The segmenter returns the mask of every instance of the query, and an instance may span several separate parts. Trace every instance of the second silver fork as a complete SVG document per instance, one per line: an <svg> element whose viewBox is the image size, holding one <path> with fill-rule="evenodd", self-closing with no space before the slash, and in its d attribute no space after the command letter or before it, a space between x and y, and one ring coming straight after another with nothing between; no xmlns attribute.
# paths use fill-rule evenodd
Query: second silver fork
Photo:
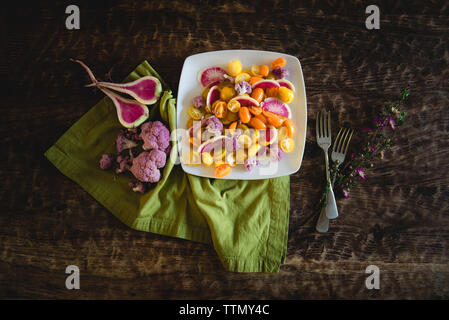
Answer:
<svg viewBox="0 0 449 320"><path fill-rule="evenodd" d="M331 158L335 165L337 169L344 162L352 136L354 131L348 128L341 128L334 143ZM316 227L316 230L320 232L327 232L328 230L329 223L328 219L336 218L338 215L338 211L332 212L332 210L328 210L326 204L326 208L322 208ZM332 182L330 186L331 191L335 182L336 176L334 176Z"/></svg>

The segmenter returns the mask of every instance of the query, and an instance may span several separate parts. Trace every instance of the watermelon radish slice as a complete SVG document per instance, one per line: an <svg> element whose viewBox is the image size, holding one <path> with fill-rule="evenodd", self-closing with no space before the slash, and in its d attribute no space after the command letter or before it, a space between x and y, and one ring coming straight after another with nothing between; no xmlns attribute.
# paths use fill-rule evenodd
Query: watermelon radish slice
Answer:
<svg viewBox="0 0 449 320"><path fill-rule="evenodd" d="M242 106L259 106L259 102L256 100L248 96L239 96L232 98L230 101L234 100L238 101L241 105Z"/></svg>
<svg viewBox="0 0 449 320"><path fill-rule="evenodd" d="M207 106L211 109L212 104L217 100L220 98L220 91L217 85L216 85L209 89L209 91L206 100Z"/></svg>
<svg viewBox="0 0 449 320"><path fill-rule="evenodd" d="M231 138L223 135L219 135L219 136L214 137L207 140L198 147L197 152L200 153L207 152L211 152L217 144L217 141L220 140L222 141L226 139L230 139Z"/></svg>
<svg viewBox="0 0 449 320"><path fill-rule="evenodd" d="M111 99L115 106L117 111L117 115L120 123L126 128L135 128L147 120L149 116L149 112L147 106L136 101L124 98L107 89L100 87L100 91L101 90Z"/></svg>
<svg viewBox="0 0 449 320"><path fill-rule="evenodd" d="M279 88L280 86L280 85L277 81L273 80L262 80L253 84L252 87L253 90L257 88L267 89L268 88Z"/></svg>
<svg viewBox="0 0 449 320"><path fill-rule="evenodd" d="M215 85L225 80L225 79L224 75L228 73L223 69L219 67L211 67L203 70L198 73L198 79L200 83L201 83L203 87L210 87Z"/></svg>
<svg viewBox="0 0 449 320"><path fill-rule="evenodd" d="M268 98L263 101L263 102L261 106L264 110L277 114L290 119L291 117L291 111L288 105L276 98Z"/></svg>
<svg viewBox="0 0 449 320"><path fill-rule="evenodd" d="M289 81L285 79L280 79L276 81L278 82L280 86L286 87L294 92L295 92L295 88L293 84Z"/></svg>

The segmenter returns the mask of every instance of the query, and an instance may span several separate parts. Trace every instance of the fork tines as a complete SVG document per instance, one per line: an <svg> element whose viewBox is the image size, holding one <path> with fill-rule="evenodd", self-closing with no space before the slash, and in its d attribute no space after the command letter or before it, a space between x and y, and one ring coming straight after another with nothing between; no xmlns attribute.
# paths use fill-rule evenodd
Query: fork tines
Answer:
<svg viewBox="0 0 449 320"><path fill-rule="evenodd" d="M346 154L347 151L349 146L349 143L351 139L354 132L354 130L349 128L346 128L342 127L339 131L336 139L335 140L333 147L333 151L339 153Z"/></svg>
<svg viewBox="0 0 449 320"><path fill-rule="evenodd" d="M320 111L317 117L316 126L316 132L317 138L331 138L330 121L330 112L326 111Z"/></svg>

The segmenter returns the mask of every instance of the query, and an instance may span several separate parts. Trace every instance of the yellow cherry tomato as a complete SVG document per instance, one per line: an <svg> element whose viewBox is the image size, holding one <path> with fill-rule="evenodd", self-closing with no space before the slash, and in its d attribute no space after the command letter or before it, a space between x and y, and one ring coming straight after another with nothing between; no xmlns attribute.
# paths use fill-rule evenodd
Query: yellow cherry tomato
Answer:
<svg viewBox="0 0 449 320"><path fill-rule="evenodd" d="M194 122L193 118L191 118L187 121L186 126L187 130L188 129L192 127L193 125L193 120Z"/></svg>
<svg viewBox="0 0 449 320"><path fill-rule="evenodd" d="M216 168L214 172L214 176L218 178L222 178L226 176L230 173L231 173L232 169L230 165L228 164L222 164L217 167Z"/></svg>
<svg viewBox="0 0 449 320"><path fill-rule="evenodd" d="M188 112L189 116L194 120L201 120L204 115L204 111L203 110L192 105L192 106L189 107Z"/></svg>
<svg viewBox="0 0 449 320"><path fill-rule="evenodd" d="M213 164L214 160L210 153L205 152L201 154L202 158L202 162L204 166L209 167Z"/></svg>
<svg viewBox="0 0 449 320"><path fill-rule="evenodd" d="M235 77L241 73L243 68L242 64L239 60L235 60L228 63L228 65L227 70L229 75Z"/></svg>
<svg viewBox="0 0 449 320"><path fill-rule="evenodd" d="M288 135L287 128L283 126L281 126L278 131L278 140L281 141L285 139Z"/></svg>
<svg viewBox="0 0 449 320"><path fill-rule="evenodd" d="M294 140L290 138L284 138L280 143L280 147L282 151L287 152L287 153L292 151L294 148Z"/></svg>
<svg viewBox="0 0 449 320"><path fill-rule="evenodd" d="M293 101L294 95L293 91L283 86L278 89L278 98L284 102L287 103L289 103Z"/></svg>
<svg viewBox="0 0 449 320"><path fill-rule="evenodd" d="M256 143L257 144L253 144L248 150L248 157L250 158L255 156L260 149L261 147L260 145Z"/></svg>
<svg viewBox="0 0 449 320"><path fill-rule="evenodd" d="M249 81L249 80L251 76L251 75L245 72L243 72L239 74L235 77L235 83L237 83L243 81Z"/></svg>
<svg viewBox="0 0 449 320"><path fill-rule="evenodd" d="M259 65L254 65L252 66L251 67L251 74L256 77L262 77L262 75L260 73L260 69Z"/></svg>
<svg viewBox="0 0 449 320"><path fill-rule="evenodd" d="M220 92L220 99L225 101L229 101L230 99L236 95L236 92L234 88L228 87L223 87Z"/></svg>
<svg viewBox="0 0 449 320"><path fill-rule="evenodd" d="M238 112L241 106L241 104L236 100L232 100L228 102L227 105L228 110L234 113Z"/></svg>

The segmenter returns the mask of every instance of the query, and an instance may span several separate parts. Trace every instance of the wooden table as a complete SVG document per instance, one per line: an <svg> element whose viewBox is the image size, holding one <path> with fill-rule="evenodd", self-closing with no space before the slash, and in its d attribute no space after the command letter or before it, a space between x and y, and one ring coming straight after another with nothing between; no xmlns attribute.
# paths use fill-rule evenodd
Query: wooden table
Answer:
<svg viewBox="0 0 449 320"><path fill-rule="evenodd" d="M305 6L284 0L264 5L257 1L243 1L230 4L224 0L209 5L184 1L167 2L114 1L104 6L79 2L81 22L79 30L66 30L66 4L59 1L55 4L16 5L0 12L0 73L2 81L1 134L3 144L0 165L0 298L137 299L262 299L449 298L449 151L448 144L449 122L449 52L448 3L443 1L425 8L421 1L399 5L380 2L380 30L367 30L365 6L359 2L340 4L334 1L317 1ZM83 87L87 79L85 73L67 59L72 56L87 61L100 79L119 81L142 60L147 59L176 91L184 58L194 53L237 48L257 49L284 52L298 57L302 64L306 84L309 118L305 155L301 170L291 177L291 207L287 259L279 274L230 273L223 269L213 249L206 245L133 230L125 226L77 185L59 172L43 155L44 151L101 98L101 93ZM353 190L350 198L337 200L341 216L332 222L328 234L315 233L316 206L323 186L324 166L321 151L315 143L314 117L319 108L328 108L334 113L334 129L345 123L359 128L370 119L383 104L396 98L404 87L411 88L406 120L391 151L368 172L367 182ZM80 266L81 290L67 290L65 268L72 264ZM380 270L380 290L368 290L365 286L367 265L377 265Z"/></svg>

